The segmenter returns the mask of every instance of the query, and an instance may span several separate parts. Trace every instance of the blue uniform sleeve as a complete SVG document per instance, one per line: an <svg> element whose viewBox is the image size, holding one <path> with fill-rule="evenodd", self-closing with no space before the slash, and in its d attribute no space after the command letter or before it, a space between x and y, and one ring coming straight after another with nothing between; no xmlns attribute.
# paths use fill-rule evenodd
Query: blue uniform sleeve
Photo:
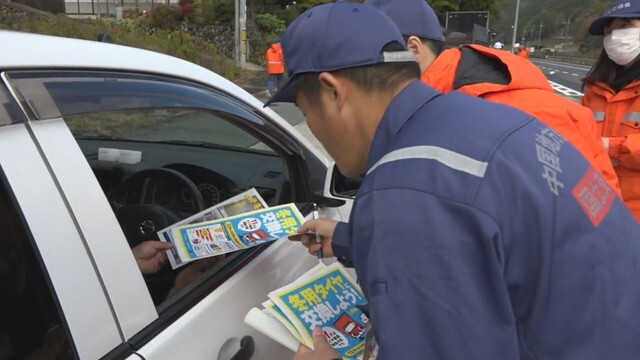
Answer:
<svg viewBox="0 0 640 360"><path fill-rule="evenodd" d="M336 226L333 236L332 241L332 248L334 255L341 263L343 265L347 267L352 267L353 265L351 259L350 247L351 245L351 238L348 224L343 222L339 222Z"/></svg>
<svg viewBox="0 0 640 360"><path fill-rule="evenodd" d="M439 198L424 192L408 189L390 189L371 192L360 197L356 209L358 217L352 224L352 253L361 284L369 301L370 315L381 351L381 359L518 359L518 337L507 288L502 277L504 260L501 248L501 235L495 222L487 215L468 205Z"/></svg>

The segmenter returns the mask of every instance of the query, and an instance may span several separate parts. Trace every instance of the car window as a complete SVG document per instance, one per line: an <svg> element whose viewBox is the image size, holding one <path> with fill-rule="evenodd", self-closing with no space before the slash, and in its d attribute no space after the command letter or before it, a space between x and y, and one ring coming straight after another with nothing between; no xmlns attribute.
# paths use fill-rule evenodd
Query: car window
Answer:
<svg viewBox="0 0 640 360"><path fill-rule="evenodd" d="M84 113L64 116L64 120L85 153L103 190L113 206L115 213L132 249L147 240L158 239L156 232L198 211L193 194L185 184L161 173L153 174L153 169L159 168L175 171L192 181L203 199L205 208L212 206L251 187L256 187L266 201L272 206L284 201L278 197L286 181L284 161L271 149L245 129L234 124L222 114L203 109L202 108L130 108L92 113ZM228 265L241 260L243 253L213 257L174 271L167 266L157 273L145 274L145 281L152 297L159 310L165 309L190 292L208 276L214 275ZM117 159L104 160L100 158L100 149L141 152L140 163L126 164ZM234 172L244 173L243 177L252 177L259 167L264 167L264 173L275 178L264 182L237 182ZM140 228L149 220L154 221L153 230L142 234ZM130 180L150 169L149 176L140 177L140 182ZM155 211L160 211L167 219L162 221L156 217Z"/></svg>
<svg viewBox="0 0 640 360"><path fill-rule="evenodd" d="M9 92L5 87L0 84L0 126L5 125L24 120L24 116L20 110L17 104L13 101Z"/></svg>
<svg viewBox="0 0 640 360"><path fill-rule="evenodd" d="M132 249L147 240L157 238L157 231L192 214L254 187L269 205L308 201L308 184L302 174L304 154L297 144L277 126L263 118L244 103L221 92L198 84L156 76L101 72L47 72L25 71L9 73L10 81L29 107L28 111L35 120L63 119L77 142L111 206ZM175 270L167 266L155 273L144 275L147 287L162 319L173 319L249 262L263 248L257 247L194 263ZM201 208L195 192L200 193L203 202Z"/></svg>
<svg viewBox="0 0 640 360"><path fill-rule="evenodd" d="M217 114L199 109L181 108L146 108L141 108L107 111L96 113L87 113L65 116L65 121L75 137L80 139L93 138L110 138L125 141L131 141L201 145L205 146L260 150L273 153L271 149L245 130L234 125Z"/></svg>
<svg viewBox="0 0 640 360"><path fill-rule="evenodd" d="M21 213L5 181L0 181L0 228L2 232L0 239L0 306L0 359L73 359L74 355L67 337L67 332L59 314L58 306L46 276L42 268ZM0 175L4 179L1 168Z"/></svg>

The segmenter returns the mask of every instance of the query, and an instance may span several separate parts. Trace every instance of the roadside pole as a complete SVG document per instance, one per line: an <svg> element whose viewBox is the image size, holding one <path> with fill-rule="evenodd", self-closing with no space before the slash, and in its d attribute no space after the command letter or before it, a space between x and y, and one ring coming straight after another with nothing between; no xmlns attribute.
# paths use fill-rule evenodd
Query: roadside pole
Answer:
<svg viewBox="0 0 640 360"><path fill-rule="evenodd" d="M541 35L543 27L544 27L543 22L540 22L540 25L538 37L538 50L540 50L540 47Z"/></svg>
<svg viewBox="0 0 640 360"><path fill-rule="evenodd" d="M246 60L248 51L248 39L246 27L246 0L235 0L235 60L241 65L246 64Z"/></svg>
<svg viewBox="0 0 640 360"><path fill-rule="evenodd" d="M515 47L517 35L518 25L518 18L519 14L520 0L516 0L516 5L515 18L513 27L512 44L512 53L515 52Z"/></svg>

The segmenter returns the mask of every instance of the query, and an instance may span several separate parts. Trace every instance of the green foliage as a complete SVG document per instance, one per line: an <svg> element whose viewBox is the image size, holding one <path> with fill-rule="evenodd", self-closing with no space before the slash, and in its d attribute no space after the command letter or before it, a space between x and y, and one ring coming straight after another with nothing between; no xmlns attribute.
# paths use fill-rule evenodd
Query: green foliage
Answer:
<svg viewBox="0 0 640 360"><path fill-rule="evenodd" d="M308 0L304 1L299 1L297 7L301 13L312 7L322 4L336 2L333 0Z"/></svg>
<svg viewBox="0 0 640 360"><path fill-rule="evenodd" d="M270 41L274 39L279 37L280 35L286 28L284 20L279 19L275 15L266 13L267 14L261 14L257 16L255 21L257 28L260 33L266 40Z"/></svg>
<svg viewBox="0 0 640 360"><path fill-rule="evenodd" d="M500 0L431 0L427 1L437 12L441 12L445 13L448 11L489 11L493 12L498 10L498 6L503 2Z"/></svg>
<svg viewBox="0 0 640 360"><path fill-rule="evenodd" d="M195 22L199 24L209 24L232 25L234 24L235 14L235 5L234 0L197 0L195 3L196 11Z"/></svg>
<svg viewBox="0 0 640 360"><path fill-rule="evenodd" d="M181 30L162 27L153 27L151 21L141 17L129 20L116 20L112 18L104 18L100 20L87 20L83 21L69 18L65 16L30 17L23 19L0 15L0 29L10 29L20 31L58 36L91 40L95 40L97 34L104 33L111 35L114 43L169 54L200 65L226 77L232 79L237 75L235 61L218 53L214 45L203 40L194 37L190 34Z"/></svg>
<svg viewBox="0 0 640 360"><path fill-rule="evenodd" d="M273 14L265 13L256 16L255 22L257 31L252 40L252 44L258 44L254 46L252 61L262 64L265 62L264 55L273 40L278 39L286 27L285 21L280 19Z"/></svg>
<svg viewBox="0 0 640 360"><path fill-rule="evenodd" d="M452 0L431 0L433 1L429 1L429 3L435 11L445 13L449 11L460 11L460 4L456 2L450 1Z"/></svg>

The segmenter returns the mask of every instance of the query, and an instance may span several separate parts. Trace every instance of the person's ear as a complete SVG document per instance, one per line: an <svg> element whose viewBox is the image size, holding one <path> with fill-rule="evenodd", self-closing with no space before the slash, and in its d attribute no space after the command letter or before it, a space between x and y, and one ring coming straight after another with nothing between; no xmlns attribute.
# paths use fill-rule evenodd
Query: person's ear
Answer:
<svg viewBox="0 0 640 360"><path fill-rule="evenodd" d="M410 36L407 40L407 50L408 50L413 53L416 60L419 60L424 50L423 49L422 42L420 38L415 36Z"/></svg>
<svg viewBox="0 0 640 360"><path fill-rule="evenodd" d="M321 93L328 96L328 100L335 106L337 111L340 111L343 107L346 101L346 90L344 80L331 74L332 73L324 72L320 73L318 78L320 83Z"/></svg>
<svg viewBox="0 0 640 360"><path fill-rule="evenodd" d="M423 43L422 39L416 36L410 36L407 41L407 49L412 52L414 56L417 63L419 64L421 73L425 73L431 65L435 60L438 54L435 54L431 49L431 48Z"/></svg>

